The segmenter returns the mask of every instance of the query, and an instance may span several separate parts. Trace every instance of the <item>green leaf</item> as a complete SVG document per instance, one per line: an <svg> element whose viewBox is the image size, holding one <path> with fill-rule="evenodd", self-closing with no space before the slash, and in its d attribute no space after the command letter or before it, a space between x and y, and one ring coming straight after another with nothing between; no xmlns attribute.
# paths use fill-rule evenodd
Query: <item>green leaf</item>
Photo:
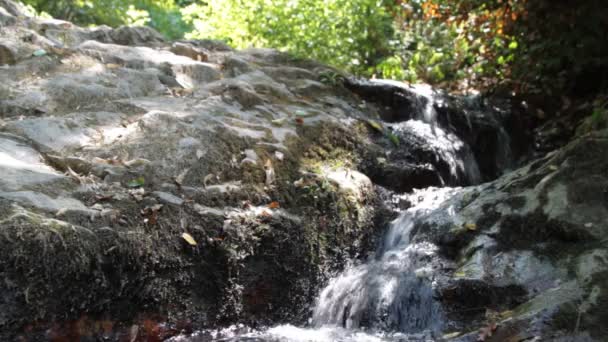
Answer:
<svg viewBox="0 0 608 342"><path fill-rule="evenodd" d="M141 177L136 178L138 179L131 180L131 181L127 183L127 187L132 188L136 188L141 187L145 184L145 180L143 176Z"/></svg>
<svg viewBox="0 0 608 342"><path fill-rule="evenodd" d="M366 122L374 129L379 132L382 133L384 130L383 126L378 122L370 119L369 118Z"/></svg>
<svg viewBox="0 0 608 342"><path fill-rule="evenodd" d="M394 145L398 147L400 145L400 141L399 137L394 134L391 132L386 132L386 134L388 138Z"/></svg>
<svg viewBox="0 0 608 342"><path fill-rule="evenodd" d="M37 57L41 57L47 55L47 54L46 50L42 49L38 49L33 52L33 56Z"/></svg>

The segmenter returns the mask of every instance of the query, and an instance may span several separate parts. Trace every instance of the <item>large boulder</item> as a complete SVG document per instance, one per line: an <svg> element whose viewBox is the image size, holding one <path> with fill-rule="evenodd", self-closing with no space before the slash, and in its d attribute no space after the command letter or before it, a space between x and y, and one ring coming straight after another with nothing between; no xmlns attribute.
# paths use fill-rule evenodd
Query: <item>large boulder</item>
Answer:
<svg viewBox="0 0 608 342"><path fill-rule="evenodd" d="M608 249L604 241L608 223L608 130L583 136L543 158L507 174L493 182L474 187L454 190L453 196L436 209L419 218L412 233L413 241L431 241L438 246L446 264L454 264L448 280L438 286L438 296L446 309L448 318L458 323L453 328L466 330L475 321L480 328L488 324L498 324L499 328L491 341L532 338L547 340L560 337L565 338L602 340L608 333L604 324L608 316L605 304L608 299L606 269ZM478 332L458 339L476 341ZM486 310L493 310L498 314L489 319Z"/></svg>
<svg viewBox="0 0 608 342"><path fill-rule="evenodd" d="M391 218L368 177L358 171L362 155L370 150L369 131L361 119L369 115L357 107L359 99L338 85L329 86L318 82L318 72L330 68L271 50L233 51L214 41L191 41L172 48L148 29L80 28L68 22L15 16L12 7L1 7L14 18L13 26L0 28L0 46L6 46L5 67L0 68L0 189L0 339L72 339L73 324L88 326L87 334L104 338L127 338L118 336L131 330L125 324L149 326L151 321L189 327L238 322L266 323L282 319L305 321L309 313L306 309L329 271L340 269L348 260L373 247L384 223ZM199 53L209 54L207 62Z"/></svg>

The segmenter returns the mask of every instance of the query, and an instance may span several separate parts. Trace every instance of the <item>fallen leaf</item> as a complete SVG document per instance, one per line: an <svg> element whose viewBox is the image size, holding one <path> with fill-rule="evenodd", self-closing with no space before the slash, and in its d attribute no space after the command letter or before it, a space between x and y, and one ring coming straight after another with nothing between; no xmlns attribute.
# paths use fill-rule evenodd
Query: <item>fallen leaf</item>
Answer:
<svg viewBox="0 0 608 342"><path fill-rule="evenodd" d="M264 166L265 171L266 175L265 183L268 187L269 186L273 184L275 179L275 172L272 163L270 159L267 159Z"/></svg>
<svg viewBox="0 0 608 342"><path fill-rule="evenodd" d="M464 225L466 229L470 231L474 231L477 230L477 225L474 223L467 223Z"/></svg>
<svg viewBox="0 0 608 342"><path fill-rule="evenodd" d="M33 56L37 57L41 57L47 55L47 54L46 50L42 49L38 49L33 52Z"/></svg>
<svg viewBox="0 0 608 342"><path fill-rule="evenodd" d="M376 121L372 120L367 120L367 122L372 128L381 133L384 131L384 130L381 124Z"/></svg>
<svg viewBox="0 0 608 342"><path fill-rule="evenodd" d="M466 276L465 272L461 271L456 272L454 273L454 277L462 278Z"/></svg>
<svg viewBox="0 0 608 342"><path fill-rule="evenodd" d="M268 208L273 209L281 208L280 207L280 203L278 201L275 201L271 202L268 206Z"/></svg>
<svg viewBox="0 0 608 342"><path fill-rule="evenodd" d="M301 125L305 124L304 123L304 120L301 118L299 117L295 119L296 123L296 124Z"/></svg>
<svg viewBox="0 0 608 342"><path fill-rule="evenodd" d="M443 335L442 338L445 339L449 339L457 337L461 335L461 332L451 332L453 333L448 333Z"/></svg>
<svg viewBox="0 0 608 342"><path fill-rule="evenodd" d="M192 246L197 246L197 243L195 239L188 233L184 233L183 232L182 237L186 242Z"/></svg>
<svg viewBox="0 0 608 342"><path fill-rule="evenodd" d="M145 180L143 176L130 181L130 182L127 183L127 187L132 188L136 188L141 187L145 184Z"/></svg>
<svg viewBox="0 0 608 342"><path fill-rule="evenodd" d="M112 200L113 199L113 195L101 195L97 194L95 197L94 203L106 201Z"/></svg>
<svg viewBox="0 0 608 342"><path fill-rule="evenodd" d="M283 117L283 118L276 119L271 121L272 125L277 126L283 126L287 119L287 117Z"/></svg>
<svg viewBox="0 0 608 342"><path fill-rule="evenodd" d="M136 167L146 165L151 163L149 160L141 158L131 160L122 162L122 164L128 167ZM113 163L113 164L119 162L119 161L115 159L110 162Z"/></svg>
<svg viewBox="0 0 608 342"><path fill-rule="evenodd" d="M152 206L144 208L141 212L141 214L146 217L143 222L152 225L156 225L158 221L158 212L162 209L163 205L161 204L157 204Z"/></svg>
<svg viewBox="0 0 608 342"><path fill-rule="evenodd" d="M400 145L400 141L398 137L394 134L390 132L387 132L386 135L391 142L396 146L398 147Z"/></svg>
<svg viewBox="0 0 608 342"><path fill-rule="evenodd" d="M175 183L180 186L182 185L185 178L185 177L189 171L189 168L188 168L184 170L176 177L175 178Z"/></svg>
<svg viewBox="0 0 608 342"><path fill-rule="evenodd" d="M265 210L263 210L259 215L259 216L264 218L268 218L272 217L272 213L269 212Z"/></svg>

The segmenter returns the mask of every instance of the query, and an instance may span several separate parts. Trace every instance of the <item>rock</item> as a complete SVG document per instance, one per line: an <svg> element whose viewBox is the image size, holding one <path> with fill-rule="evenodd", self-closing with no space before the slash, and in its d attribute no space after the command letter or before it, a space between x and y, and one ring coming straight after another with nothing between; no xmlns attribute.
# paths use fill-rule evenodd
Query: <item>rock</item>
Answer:
<svg viewBox="0 0 608 342"><path fill-rule="evenodd" d="M198 48L210 51L219 52L229 52L234 50L224 42L219 40L205 39L199 40L188 40L180 41L180 43L188 44Z"/></svg>
<svg viewBox="0 0 608 342"><path fill-rule="evenodd" d="M113 42L117 44L124 45L140 46L141 45L154 45L162 43L165 41L161 34L149 27L145 26L138 27L122 26L118 28L110 31L109 34Z"/></svg>
<svg viewBox="0 0 608 342"><path fill-rule="evenodd" d="M370 179L365 175L355 170L345 169L329 170L325 169L322 174L337 185L340 192L344 192L348 196L353 196L354 201L361 203L365 202L366 198L373 193L373 185Z"/></svg>
<svg viewBox="0 0 608 342"><path fill-rule="evenodd" d="M158 191L153 192L153 194L157 196L161 203L172 204L177 206L181 206L182 205L184 201L180 198L176 196L169 193Z"/></svg>
<svg viewBox="0 0 608 342"><path fill-rule="evenodd" d="M178 42L172 44L170 51L178 55L185 56L197 61L206 62L208 61L209 56L207 51L201 48L196 47L190 44Z"/></svg>
<svg viewBox="0 0 608 342"><path fill-rule="evenodd" d="M312 192L292 185L305 173L312 173L324 157L318 155L302 161L303 155L329 148L330 142L347 146L366 139L366 133L346 134L347 126L355 130L358 122L349 118L366 114L353 106L353 95L338 89L308 86L301 80L317 78L314 70L284 54L266 50L239 53L213 41L194 41L173 45L176 55L152 32L145 29L82 28L59 20L32 19L26 24L17 18L14 26L0 30L1 41L11 50L10 65L0 69L1 84L0 187L0 268L5 281L0 282L0 337L12 341L34 317L49 321L53 317L77 318L84 312L115 317L143 312L168 312L191 319L205 315L200 321L208 324L263 315L270 321L303 315L297 308L311 303L325 271L338 269L346 260L373 246L379 231L372 226L388 219L369 179L354 165L346 171L330 168L324 180L318 175L306 179ZM183 56L184 50L209 53L209 63ZM272 160L273 181L266 184L265 161ZM186 245L181 237L186 231L198 244ZM29 337L44 339L47 327L42 327ZM314 94L317 99L302 101L302 94ZM31 52L42 49L48 53L34 58ZM122 298L130 297L128 308L120 304ZM23 289L28 289L27 300L23 301ZM294 118L306 120L302 126ZM71 290L61 290L68 283Z"/></svg>
<svg viewBox="0 0 608 342"><path fill-rule="evenodd" d="M17 20L14 15L13 15L7 11L4 7L0 6L0 28L1 26L5 26L14 25L17 21Z"/></svg>
<svg viewBox="0 0 608 342"><path fill-rule="evenodd" d="M43 162L39 152L28 146L23 144L23 140L10 136L0 135L0 169L3 175L0 181L0 191L15 191L27 189L46 184L50 186L56 185L66 178L63 175L44 163Z"/></svg>
<svg viewBox="0 0 608 342"><path fill-rule="evenodd" d="M10 0L0 0L0 8L3 8L5 12L6 12L12 16L17 17L30 17L29 12L26 8L22 3Z"/></svg>
<svg viewBox="0 0 608 342"><path fill-rule="evenodd" d="M244 74L248 73L254 70L254 69L248 62L243 59L236 56L229 56L224 60L223 65L226 74L231 77L235 77Z"/></svg>
<svg viewBox="0 0 608 342"><path fill-rule="evenodd" d="M158 68L166 74L169 70L178 83L185 88L191 88L200 86L220 78L220 74L217 66L207 63L196 61L186 57L176 55L170 52L161 50L156 50L146 47L129 47L110 44L105 44L93 41L89 41L79 45L79 49L93 57L100 57L107 63L111 63L124 66L135 69Z"/></svg>
<svg viewBox="0 0 608 342"><path fill-rule="evenodd" d="M5 43L0 45L0 65L10 65L15 64L17 60L15 48L10 45Z"/></svg>
<svg viewBox="0 0 608 342"><path fill-rule="evenodd" d="M604 275L606 268L600 265L608 254L608 250L601 242L608 223L608 175L604 171L608 154L608 131L604 130L578 139L544 158L505 175L494 182L462 190L440 208L419 219L415 241L429 238L439 244L446 258L457 261L458 267L454 273L459 278L477 282L483 286L496 289L515 286L525 292L525 296L506 293L500 295L504 301L511 297L515 300L510 304L495 302L482 305L497 310L513 310L515 322L526 321L526 330L565 315L580 315L582 324L592 337L604 336L605 329L599 322L606 319L602 313L603 289L608 287ZM457 284L446 285L444 303L449 308L470 304L467 299L459 303L447 298L460 298L449 295L446 291L453 291L465 285ZM474 314L451 317L464 324L476 319ZM467 222L475 222L477 230L455 229ZM566 291L567 287L572 295L555 295L556 291ZM448 217L444 211L456 208ZM472 290L462 289L463 296ZM551 314L540 314L548 309ZM536 317L533 324L529 318Z"/></svg>

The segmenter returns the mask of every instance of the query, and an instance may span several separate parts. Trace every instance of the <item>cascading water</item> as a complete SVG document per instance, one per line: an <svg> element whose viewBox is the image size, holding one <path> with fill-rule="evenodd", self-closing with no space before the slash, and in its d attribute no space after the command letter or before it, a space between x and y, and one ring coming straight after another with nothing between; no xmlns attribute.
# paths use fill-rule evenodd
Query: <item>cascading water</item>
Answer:
<svg viewBox="0 0 608 342"><path fill-rule="evenodd" d="M439 157L439 161L447 164L449 169L448 179L440 174L442 185L455 184L478 184L481 180L481 175L471 148L457 135L440 126L437 119L436 105L443 106L442 100L429 85L424 84L414 85L405 85L400 82L381 80L375 82L401 87L407 87L407 91L415 95L416 111L412 114L412 119L392 125L393 129L403 135L415 136L427 143L429 148Z"/></svg>
<svg viewBox="0 0 608 342"><path fill-rule="evenodd" d="M434 298L434 290L438 247L427 241L410 241L418 218L438 208L458 192L459 188L431 188L414 191L400 197L412 205L393 221L375 255L365 263L349 267L331 280L318 296L310 322L311 328L301 328L290 325L281 325L264 331L242 332L223 334L222 340L228 341L243 340L268 341L315 341L319 342L342 341L346 342L407 341L432 341L434 332L440 332L446 323L440 303ZM405 136L414 137L425 144L443 164L448 166L448 179L441 178L443 185L478 184L482 178L471 147L447 127L439 125L435 106L440 100L429 86L407 86L410 93L415 94L415 110L410 120L389 124L393 130ZM509 151L505 151L496 158L508 162L510 156ZM450 209L445 213L450 216ZM395 82L381 81L390 84ZM400 87L405 85L394 83Z"/></svg>
<svg viewBox="0 0 608 342"><path fill-rule="evenodd" d="M376 257L361 265L350 267L329 282L318 297L311 322L316 329L335 329L329 331L351 331L363 328L370 328L376 331L395 331L404 332L408 334L441 330L444 320L440 304L434 299L432 259L436 255L437 247L429 242L411 242L410 237L417 218L437 208L458 190L453 188L429 188L422 190L415 190L413 194L405 195L412 206L401 214L391 225L378 252ZM433 90L428 86L411 87L412 92L417 95L417 104L418 110L413 119L393 125L395 130L405 130L423 139L449 167L449 173L455 182L478 183L481 179L480 172L470 147L457 136L437 124L436 100ZM365 338L357 339L352 336L345 339L349 341L368 340L371 336L366 334ZM275 328L274 332L276 337L280 331ZM322 338L309 340L324 341ZM337 340L335 334L331 340Z"/></svg>
<svg viewBox="0 0 608 342"><path fill-rule="evenodd" d="M312 321L315 326L332 325L341 326L351 329L369 326L385 330L409 332L418 332L426 330L437 330L441 329L442 315L440 307L433 298L432 270L429 262L436 253L437 247L428 242L410 243L410 236L416 218L434 209L454 192L451 188L432 188L417 191L409 198L419 201L397 218L392 224L378 253L379 257L369 262L349 269L330 281L329 285L321 292L315 308Z"/></svg>

